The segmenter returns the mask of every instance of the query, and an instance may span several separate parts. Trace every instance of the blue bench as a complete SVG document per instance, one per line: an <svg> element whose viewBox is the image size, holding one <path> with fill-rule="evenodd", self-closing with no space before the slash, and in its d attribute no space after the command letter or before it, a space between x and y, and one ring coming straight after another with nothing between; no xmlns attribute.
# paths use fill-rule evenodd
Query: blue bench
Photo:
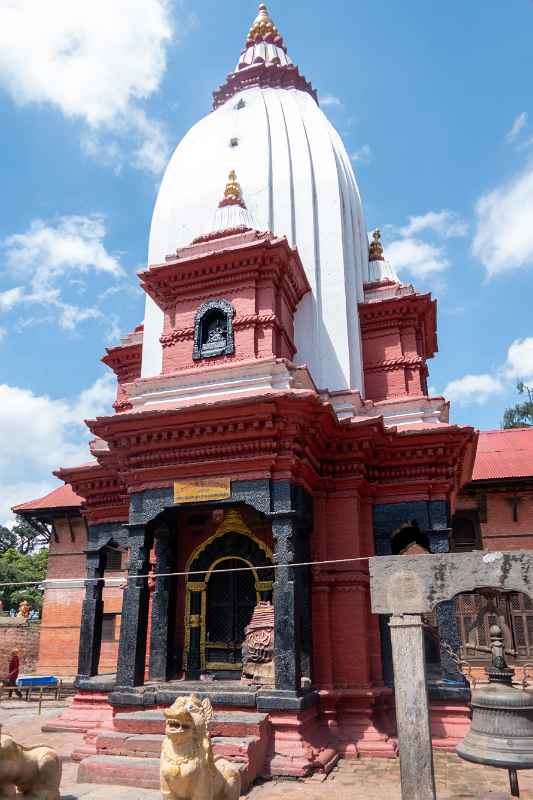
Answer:
<svg viewBox="0 0 533 800"><path fill-rule="evenodd" d="M39 689L39 700L41 705L44 690L49 689L54 690L56 700L60 699L62 684L61 680L54 676L22 676L16 679L16 686L21 690L26 692L26 700L30 699L33 689Z"/></svg>

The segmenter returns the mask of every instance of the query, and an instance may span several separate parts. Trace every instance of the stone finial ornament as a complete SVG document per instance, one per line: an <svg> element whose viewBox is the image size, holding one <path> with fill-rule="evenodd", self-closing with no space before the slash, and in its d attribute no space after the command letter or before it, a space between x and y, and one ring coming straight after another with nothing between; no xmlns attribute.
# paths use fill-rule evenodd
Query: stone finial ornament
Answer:
<svg viewBox="0 0 533 800"><path fill-rule="evenodd" d="M381 231L377 228L373 233L373 240L370 244L369 249L369 261L384 261L384 251L383 246L381 240Z"/></svg>
<svg viewBox="0 0 533 800"><path fill-rule="evenodd" d="M190 696L178 698L174 704L164 712L166 720L165 734L160 761L160 782L162 797L166 800L238 800L241 789L241 776L237 767L225 759L214 759L207 723L213 718L213 709L208 698L201 701L194 695Z"/></svg>
<svg viewBox="0 0 533 800"><path fill-rule="evenodd" d="M259 6L259 12L250 29L248 36L248 42L254 42L263 40L270 41L280 38L280 35L270 16L265 4L261 3Z"/></svg>
<svg viewBox="0 0 533 800"><path fill-rule="evenodd" d="M62 772L62 766L59 756L52 748L45 746L39 746L27 748L17 744L13 738L0 732L0 797L27 797L33 800L60 800L59 790Z"/></svg>

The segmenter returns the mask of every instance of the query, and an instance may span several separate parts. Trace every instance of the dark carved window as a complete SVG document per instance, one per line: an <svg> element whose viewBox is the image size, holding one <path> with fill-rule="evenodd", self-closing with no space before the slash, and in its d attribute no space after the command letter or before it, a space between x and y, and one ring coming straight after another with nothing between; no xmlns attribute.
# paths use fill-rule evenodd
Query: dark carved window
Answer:
<svg viewBox="0 0 533 800"><path fill-rule="evenodd" d="M116 641L117 620L118 614L114 613L104 613L103 617L102 626L102 642L112 642Z"/></svg>
<svg viewBox="0 0 533 800"><path fill-rule="evenodd" d="M453 552L469 552L479 548L479 525L476 511L460 511L455 514L452 523L452 529L451 548Z"/></svg>
<svg viewBox="0 0 533 800"><path fill-rule="evenodd" d="M234 351L233 319L235 311L232 305L223 299L214 299L206 302L198 310L195 321L193 359L197 360L222 355L232 355Z"/></svg>
<svg viewBox="0 0 533 800"><path fill-rule="evenodd" d="M114 547L105 547L105 572L122 571L122 551Z"/></svg>

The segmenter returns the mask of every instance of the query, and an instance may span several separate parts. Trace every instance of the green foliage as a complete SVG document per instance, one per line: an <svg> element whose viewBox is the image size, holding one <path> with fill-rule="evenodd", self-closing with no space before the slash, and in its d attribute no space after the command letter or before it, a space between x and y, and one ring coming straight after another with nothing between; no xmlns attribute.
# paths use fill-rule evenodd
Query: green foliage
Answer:
<svg viewBox="0 0 533 800"><path fill-rule="evenodd" d="M533 427L533 388L527 386L520 381L517 385L518 394L525 395L527 399L510 407L505 410L502 424L504 428Z"/></svg>
<svg viewBox="0 0 533 800"><path fill-rule="evenodd" d="M12 548L5 551L0 557L0 583L7 582L30 582L43 580L46 574L48 558L48 549L42 549L34 553L22 553ZM0 587L0 596L3 601L5 611L17 610L21 600L27 600L32 608L40 611L42 604L42 593L38 586L30 586L28 587Z"/></svg>
<svg viewBox="0 0 533 800"><path fill-rule="evenodd" d="M30 553L48 544L50 539L50 531L41 524L37 529L31 525L19 515L11 530L0 525L0 555L10 549L16 549L22 553Z"/></svg>

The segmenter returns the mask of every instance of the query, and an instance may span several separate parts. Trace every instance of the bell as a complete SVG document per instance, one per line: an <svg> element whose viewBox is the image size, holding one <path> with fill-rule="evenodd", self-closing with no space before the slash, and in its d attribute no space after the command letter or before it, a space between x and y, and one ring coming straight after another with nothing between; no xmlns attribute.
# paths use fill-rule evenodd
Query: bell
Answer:
<svg viewBox="0 0 533 800"><path fill-rule="evenodd" d="M475 763L508 769L509 773L512 797L520 797L517 770L524 769L533 769L533 692L522 687L513 686L514 669L509 668L505 660L505 650L502 632L498 625L490 627L491 648L477 647L473 649L492 653L492 664L485 669L489 682L473 689L471 697L472 717L471 729L463 741L457 746L456 751L461 758Z"/></svg>

